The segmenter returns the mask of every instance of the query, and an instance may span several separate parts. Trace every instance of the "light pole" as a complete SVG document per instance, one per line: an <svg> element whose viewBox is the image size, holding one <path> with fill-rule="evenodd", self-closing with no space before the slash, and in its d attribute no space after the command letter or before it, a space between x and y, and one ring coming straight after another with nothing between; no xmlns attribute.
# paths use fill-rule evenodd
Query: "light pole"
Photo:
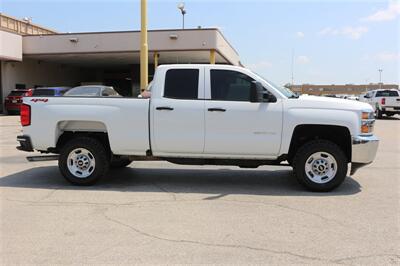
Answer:
<svg viewBox="0 0 400 266"><path fill-rule="evenodd" d="M185 8L185 4L183 2L178 5L178 9L181 11L182 17L182 29L186 28L185 27L185 16L186 12Z"/></svg>
<svg viewBox="0 0 400 266"><path fill-rule="evenodd" d="M292 52L291 65L291 84L293 87L294 83L294 48L292 48Z"/></svg>
<svg viewBox="0 0 400 266"><path fill-rule="evenodd" d="M148 48L147 27L147 0L141 0L141 35L140 60L140 88L141 92L145 90L148 84Z"/></svg>
<svg viewBox="0 0 400 266"><path fill-rule="evenodd" d="M379 73L379 87L381 90L382 80L382 73L383 69L378 69Z"/></svg>

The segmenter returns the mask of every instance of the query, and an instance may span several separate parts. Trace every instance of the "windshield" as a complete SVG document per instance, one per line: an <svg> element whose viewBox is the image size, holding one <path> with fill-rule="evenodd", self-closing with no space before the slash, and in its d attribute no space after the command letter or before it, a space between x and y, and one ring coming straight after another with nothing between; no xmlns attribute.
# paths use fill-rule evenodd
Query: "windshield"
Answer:
<svg viewBox="0 0 400 266"><path fill-rule="evenodd" d="M293 92L289 89L285 87L281 86L279 86L266 79L260 75L252 71L252 73L256 75L257 76L271 87L277 90L284 95L289 98L298 98L298 96Z"/></svg>
<svg viewBox="0 0 400 266"><path fill-rule="evenodd" d="M54 93L55 91L51 89L35 89L32 94L32 96L54 96Z"/></svg>
<svg viewBox="0 0 400 266"><path fill-rule="evenodd" d="M22 95L28 91L25 90L15 90L17 91L13 91L7 96L24 96Z"/></svg>

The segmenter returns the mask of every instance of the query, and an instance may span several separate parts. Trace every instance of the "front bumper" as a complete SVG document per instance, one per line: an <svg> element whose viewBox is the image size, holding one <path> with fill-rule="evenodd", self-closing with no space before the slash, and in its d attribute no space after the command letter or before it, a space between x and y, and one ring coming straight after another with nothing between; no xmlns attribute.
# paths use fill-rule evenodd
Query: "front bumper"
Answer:
<svg viewBox="0 0 400 266"><path fill-rule="evenodd" d="M33 148L30 137L25 135L21 135L23 136L17 136L17 140L20 144L20 146L16 147L18 150L30 152L34 151Z"/></svg>
<svg viewBox="0 0 400 266"><path fill-rule="evenodd" d="M353 137L352 144L352 161L351 159L352 165L350 175L353 175L359 168L371 163L375 158L379 144L379 140L376 136L372 135L370 136L361 136Z"/></svg>

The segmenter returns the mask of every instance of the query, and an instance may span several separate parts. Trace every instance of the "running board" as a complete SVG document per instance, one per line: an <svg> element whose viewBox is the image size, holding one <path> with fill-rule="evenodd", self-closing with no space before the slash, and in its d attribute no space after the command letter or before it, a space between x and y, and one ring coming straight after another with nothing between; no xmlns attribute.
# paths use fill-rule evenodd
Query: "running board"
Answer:
<svg viewBox="0 0 400 266"><path fill-rule="evenodd" d="M58 160L59 156L60 155L47 155L43 156L29 156L25 158L30 162L32 162L47 161Z"/></svg>

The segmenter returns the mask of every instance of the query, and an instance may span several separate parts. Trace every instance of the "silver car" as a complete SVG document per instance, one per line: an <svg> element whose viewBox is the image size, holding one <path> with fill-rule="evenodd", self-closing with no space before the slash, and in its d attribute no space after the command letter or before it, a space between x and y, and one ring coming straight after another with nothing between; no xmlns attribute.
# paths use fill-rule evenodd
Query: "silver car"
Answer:
<svg viewBox="0 0 400 266"><path fill-rule="evenodd" d="M92 97L105 97L110 96L117 97L121 97L121 95L116 91L115 91L113 87L100 85L88 85L86 86L81 86L75 87L67 91L64 95L65 96L71 96Z"/></svg>

